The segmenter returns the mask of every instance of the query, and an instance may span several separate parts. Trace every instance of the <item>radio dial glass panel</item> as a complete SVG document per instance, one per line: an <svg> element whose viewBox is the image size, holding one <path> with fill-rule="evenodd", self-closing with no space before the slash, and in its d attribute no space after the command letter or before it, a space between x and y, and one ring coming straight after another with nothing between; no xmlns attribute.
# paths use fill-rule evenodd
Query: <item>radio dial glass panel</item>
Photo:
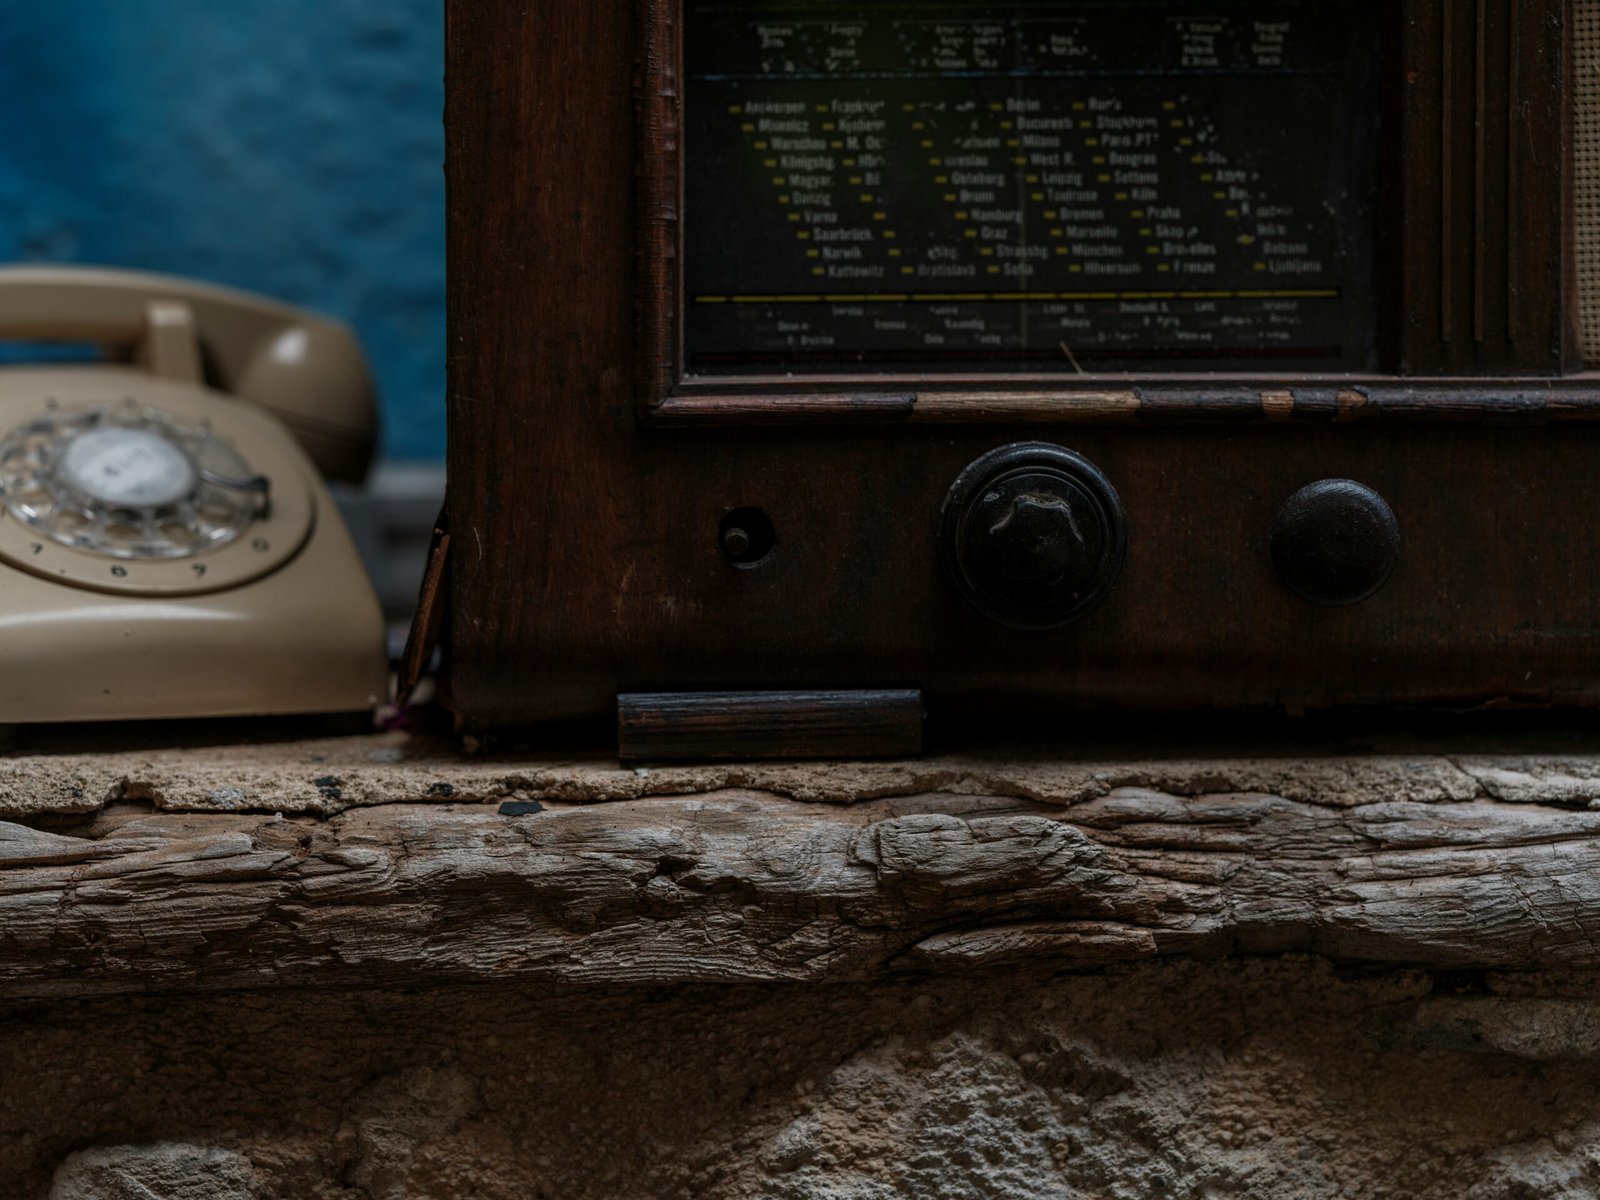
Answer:
<svg viewBox="0 0 1600 1200"><path fill-rule="evenodd" d="M1240 371L1363 372L1377 368L1376 312L1380 9L1376 4L1257 0L1226 4L1109 2L896 4L692 1L684 5L684 223L683 366L687 375L783 373Z"/></svg>

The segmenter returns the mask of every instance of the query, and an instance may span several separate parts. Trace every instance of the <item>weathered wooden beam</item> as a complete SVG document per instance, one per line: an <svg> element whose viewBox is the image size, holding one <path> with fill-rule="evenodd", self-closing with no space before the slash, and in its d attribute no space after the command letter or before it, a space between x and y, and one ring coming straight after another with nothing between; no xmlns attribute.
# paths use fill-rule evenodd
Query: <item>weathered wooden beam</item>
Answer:
<svg viewBox="0 0 1600 1200"><path fill-rule="evenodd" d="M579 806L556 803L520 817L484 805L390 804L321 817L107 812L77 835L0 822L0 998L313 985L411 986L445 981L534 979L607 984L749 981L847 982L899 971L941 971L1023 965L1060 969L1164 956L1311 951L1339 960L1449 968L1600 968L1600 811L1488 796L1429 785L1407 800L1310 784L1299 799L1251 791L1184 795L1130 785L1074 802L943 791L826 806L741 788ZM1525 763L1506 767L1505 782L1528 777Z"/></svg>

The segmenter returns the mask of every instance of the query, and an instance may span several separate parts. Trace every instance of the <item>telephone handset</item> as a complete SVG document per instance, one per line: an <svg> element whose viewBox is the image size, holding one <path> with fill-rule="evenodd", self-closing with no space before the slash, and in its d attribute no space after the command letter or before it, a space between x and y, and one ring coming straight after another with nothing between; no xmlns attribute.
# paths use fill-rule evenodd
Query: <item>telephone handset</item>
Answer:
<svg viewBox="0 0 1600 1200"><path fill-rule="evenodd" d="M127 361L0 366L0 656L14 685L0 692L0 722L346 711L371 707L382 698L387 673L381 612L352 542L320 476L359 483L372 454L376 411L360 346L343 325L246 293L143 273L77 268L0 267L0 340L93 342L126 352Z"/></svg>

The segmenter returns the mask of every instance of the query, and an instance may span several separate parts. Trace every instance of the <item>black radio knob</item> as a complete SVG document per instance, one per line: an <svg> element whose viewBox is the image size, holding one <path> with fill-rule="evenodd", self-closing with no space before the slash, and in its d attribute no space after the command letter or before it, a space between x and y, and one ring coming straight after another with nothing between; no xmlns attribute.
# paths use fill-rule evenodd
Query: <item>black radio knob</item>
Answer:
<svg viewBox="0 0 1600 1200"><path fill-rule="evenodd" d="M1068 449L1047 443L1021 443L994 450L973 462L959 475L947 495L940 518L940 551L946 573L970 603L991 619L1017 629L1046 629L1068 623L1100 602L1115 584L1126 552L1124 512L1113 486L1091 462Z"/></svg>
<svg viewBox="0 0 1600 1200"><path fill-rule="evenodd" d="M1302 488L1284 503L1273 523L1270 535L1270 552L1280 578L1291 590L1314 603L1330 606L1352 605L1370 597L1385 584L1398 562L1400 545L1398 522L1388 504L1372 489L1348 479L1325 479Z"/></svg>

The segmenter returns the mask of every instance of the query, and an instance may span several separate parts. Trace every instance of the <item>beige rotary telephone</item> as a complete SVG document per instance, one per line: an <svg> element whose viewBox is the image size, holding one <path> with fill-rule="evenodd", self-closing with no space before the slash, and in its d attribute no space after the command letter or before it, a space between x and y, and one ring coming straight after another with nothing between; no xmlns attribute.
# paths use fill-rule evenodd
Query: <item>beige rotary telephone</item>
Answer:
<svg viewBox="0 0 1600 1200"><path fill-rule="evenodd" d="M0 654L6 685L0 692L2 723L368 710L383 699L387 676L382 613L354 546L321 477L357 482L364 476L375 434L372 390L360 347L344 326L249 294L152 275L96 269L0 267L0 340L91 342L125 353L126 360L0 366Z"/></svg>

